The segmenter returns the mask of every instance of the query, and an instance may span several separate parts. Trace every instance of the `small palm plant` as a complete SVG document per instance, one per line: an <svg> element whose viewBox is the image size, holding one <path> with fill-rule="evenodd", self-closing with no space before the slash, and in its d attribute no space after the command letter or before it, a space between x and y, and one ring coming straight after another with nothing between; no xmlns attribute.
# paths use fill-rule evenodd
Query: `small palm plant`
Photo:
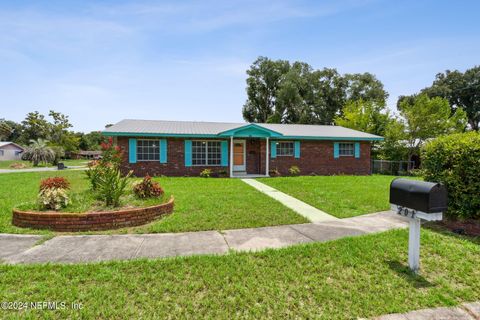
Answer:
<svg viewBox="0 0 480 320"><path fill-rule="evenodd" d="M27 160L32 162L35 167L40 163L52 163L55 159L55 154L54 150L47 145L48 141L40 138L36 140L31 139L29 147L26 150L23 155L23 159Z"/></svg>

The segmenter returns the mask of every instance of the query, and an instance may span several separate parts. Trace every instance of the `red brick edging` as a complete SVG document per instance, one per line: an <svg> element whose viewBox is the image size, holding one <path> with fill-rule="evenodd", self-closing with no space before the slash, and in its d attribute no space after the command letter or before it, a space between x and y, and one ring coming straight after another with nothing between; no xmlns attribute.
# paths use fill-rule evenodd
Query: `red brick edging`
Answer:
<svg viewBox="0 0 480 320"><path fill-rule="evenodd" d="M174 208L174 200L173 195L168 202L158 205L142 208L125 209L116 211L106 211L79 213L49 212L43 212L21 211L13 208L12 224L16 226L21 227L37 229L47 229L55 231L67 232L90 231L97 231L115 229L142 225L150 222L161 216L172 213Z"/></svg>

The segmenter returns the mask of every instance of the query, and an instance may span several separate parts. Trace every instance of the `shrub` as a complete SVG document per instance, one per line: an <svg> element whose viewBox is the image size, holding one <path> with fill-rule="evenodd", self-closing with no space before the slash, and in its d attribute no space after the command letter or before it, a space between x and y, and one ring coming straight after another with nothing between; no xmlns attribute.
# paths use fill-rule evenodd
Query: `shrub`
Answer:
<svg viewBox="0 0 480 320"><path fill-rule="evenodd" d="M301 172L301 171L298 166L294 165L290 167L289 170L290 175L294 176L298 176Z"/></svg>
<svg viewBox="0 0 480 320"><path fill-rule="evenodd" d="M90 161L88 164L88 170L85 171L87 177L90 182L90 186L92 190L96 190L97 189L101 168L99 165L99 161L95 160L94 161Z"/></svg>
<svg viewBox="0 0 480 320"><path fill-rule="evenodd" d="M98 177L97 185L95 193L96 193L98 199L104 201L106 206L110 206L117 207L120 205L120 200L121 196L125 193L125 190L128 184L128 178L131 176L132 172L131 170L126 176L122 176L119 168L113 167L107 167L102 169L101 173Z"/></svg>
<svg viewBox="0 0 480 320"><path fill-rule="evenodd" d="M133 191L137 197L142 198L160 197L164 192L163 190L157 182L152 181L151 177L148 175L144 177L142 181L134 185L133 190Z"/></svg>
<svg viewBox="0 0 480 320"><path fill-rule="evenodd" d="M209 178L211 176L212 172L210 169L205 169L201 171L200 176L205 178Z"/></svg>
<svg viewBox="0 0 480 320"><path fill-rule="evenodd" d="M274 168L276 169L273 169L269 170L269 176L273 177L278 176L280 176L281 175L279 171L277 170L279 169Z"/></svg>
<svg viewBox="0 0 480 320"><path fill-rule="evenodd" d="M94 160L88 163L88 168L85 172L89 181L90 181L91 189L95 191L98 187L99 177L102 175L106 168L114 167L115 168L119 168L122 158L122 150L117 146L113 145L113 139L109 137L108 142L101 142L102 158L98 160Z"/></svg>
<svg viewBox="0 0 480 320"><path fill-rule="evenodd" d="M101 143L102 154L102 158L96 161L89 162L89 168L86 173L91 185L91 189L96 193L97 198L105 202L106 206L112 206L116 207L120 205L120 198L125 192L126 187L128 183L128 178L132 175L132 170L127 175L123 176L119 168L122 160L122 151L119 147L114 145L112 138L109 138L107 143Z"/></svg>
<svg viewBox="0 0 480 320"><path fill-rule="evenodd" d="M64 207L67 207L69 199L65 189L59 188L45 188L40 191L38 196L38 200L39 206L43 209L48 209L57 211Z"/></svg>
<svg viewBox="0 0 480 320"><path fill-rule="evenodd" d="M223 169L218 171L218 176L221 177L227 177L228 175L228 174L227 170Z"/></svg>
<svg viewBox="0 0 480 320"><path fill-rule="evenodd" d="M449 202L448 215L452 217L467 218L480 218L480 134L476 132L468 132L440 137L426 144L422 150L422 168L425 180L430 181L443 183L446 187L448 192Z"/></svg>
<svg viewBox="0 0 480 320"><path fill-rule="evenodd" d="M66 178L62 177L52 177L41 180L40 185L40 191L43 191L47 189L65 189L63 190L69 189L70 185L69 181Z"/></svg>

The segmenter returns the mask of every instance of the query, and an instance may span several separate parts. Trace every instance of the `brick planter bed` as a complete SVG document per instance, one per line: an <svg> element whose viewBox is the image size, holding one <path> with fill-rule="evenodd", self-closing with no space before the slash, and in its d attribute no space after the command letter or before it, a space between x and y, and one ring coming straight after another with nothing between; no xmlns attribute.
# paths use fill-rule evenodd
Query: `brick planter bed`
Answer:
<svg viewBox="0 0 480 320"><path fill-rule="evenodd" d="M106 211L79 213L49 212L43 212L21 211L14 208L12 221L13 225L20 227L39 229L46 229L63 232L95 231L108 230L143 225L153 221L159 217L172 213L174 208L174 199L172 196L168 202L158 205L142 208L123 209L116 211Z"/></svg>

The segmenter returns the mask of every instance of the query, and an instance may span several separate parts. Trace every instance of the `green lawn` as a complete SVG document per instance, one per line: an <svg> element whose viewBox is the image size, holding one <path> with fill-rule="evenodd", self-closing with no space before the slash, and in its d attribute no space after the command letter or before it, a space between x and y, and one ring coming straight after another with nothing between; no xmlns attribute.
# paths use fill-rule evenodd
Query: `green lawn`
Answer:
<svg viewBox="0 0 480 320"><path fill-rule="evenodd" d="M370 176L311 176L289 177L265 178L258 179L259 181L299 199L330 214L340 218L344 218L356 216L364 214L387 210L389 209L389 189L390 183L395 177L393 176L374 175Z"/></svg>
<svg viewBox="0 0 480 320"><path fill-rule="evenodd" d="M205 230L216 230L255 227L308 222L306 219L272 199L237 179L173 178L154 178L159 182L167 194L175 196L175 210L173 214L148 225L136 228L115 230L107 233L133 233L178 232ZM31 172L4 174L0 174L0 233L50 233L46 231L40 231L18 228L11 225L11 211L14 206L29 206L36 197L40 180L45 177L62 175L66 177L71 181L72 192L81 192L87 189L89 183L84 177L84 171L62 171L58 172ZM77 209L88 204L77 203Z"/></svg>
<svg viewBox="0 0 480 320"><path fill-rule="evenodd" d="M27 161L19 160L21 161L15 160L8 160L6 161L0 161L0 169L12 169L10 166L15 163L21 163L25 165L26 167L24 168L33 168L33 166L31 162ZM82 166L87 164L89 160L79 159L72 159L70 160L64 160L60 161L62 162L67 166ZM40 163L39 167L52 167L52 165L51 164L45 165Z"/></svg>
<svg viewBox="0 0 480 320"><path fill-rule="evenodd" d="M441 234L426 229L422 231L421 276L414 275L406 269L408 230L395 230L384 233L352 238L346 238L322 244L312 244L256 253L235 253L224 256L201 256L160 260L120 262L83 265L58 265L0 266L0 301L49 301L82 303L83 307L80 311L67 310L47 311L35 310L23 311L21 315L32 319L41 318L115 319L208 318L222 319L241 318L298 318L353 319L439 306L452 306L465 301L480 300L480 246L478 240L468 240L449 234ZM20 312L0 310L0 318L18 318Z"/></svg>

